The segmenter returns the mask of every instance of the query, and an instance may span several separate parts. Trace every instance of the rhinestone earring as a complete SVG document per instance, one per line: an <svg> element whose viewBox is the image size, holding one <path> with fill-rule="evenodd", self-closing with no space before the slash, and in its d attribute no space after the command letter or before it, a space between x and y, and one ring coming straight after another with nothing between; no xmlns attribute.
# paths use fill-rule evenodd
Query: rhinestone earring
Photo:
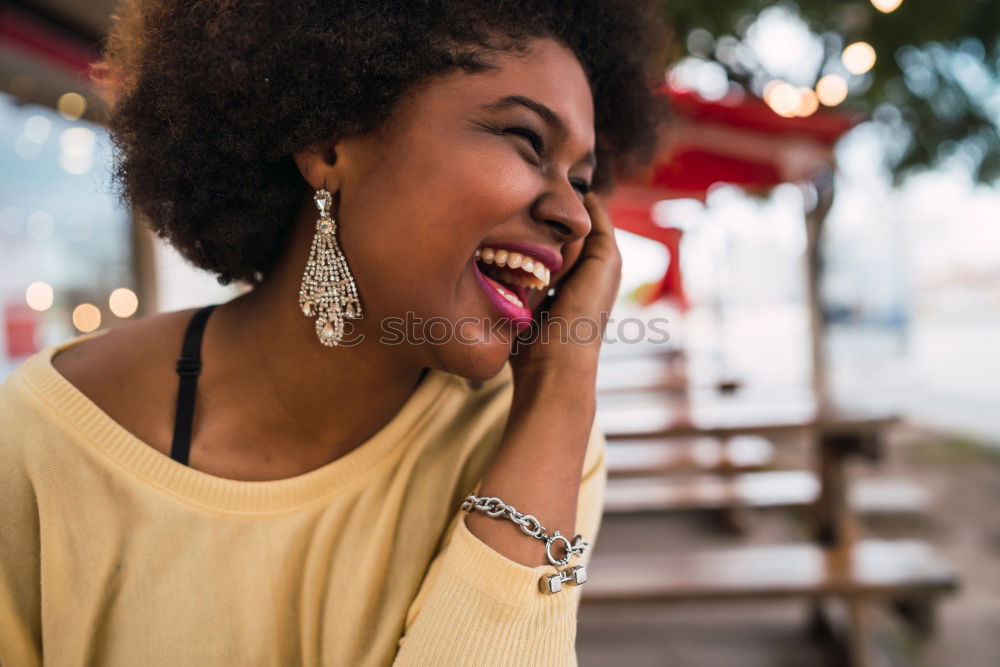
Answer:
<svg viewBox="0 0 1000 667"><path fill-rule="evenodd" d="M332 195L323 187L315 192L314 199L320 214L300 288L299 305L304 315L315 318L315 330L320 343L330 347L337 346L344 338L344 318L354 319L363 316L354 278L337 241L337 222L330 215Z"/></svg>

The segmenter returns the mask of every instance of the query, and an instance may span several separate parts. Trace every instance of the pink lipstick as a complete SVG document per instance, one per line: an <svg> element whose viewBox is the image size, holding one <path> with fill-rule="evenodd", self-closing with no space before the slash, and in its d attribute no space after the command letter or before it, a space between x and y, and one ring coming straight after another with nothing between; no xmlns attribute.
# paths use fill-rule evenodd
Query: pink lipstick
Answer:
<svg viewBox="0 0 1000 667"><path fill-rule="evenodd" d="M507 299L503 294L509 294L524 304L524 298L511 289L484 275L474 258L470 258L470 264L477 282L488 300L496 311L503 317L512 321L518 332L531 324L532 314L526 305L518 305Z"/></svg>

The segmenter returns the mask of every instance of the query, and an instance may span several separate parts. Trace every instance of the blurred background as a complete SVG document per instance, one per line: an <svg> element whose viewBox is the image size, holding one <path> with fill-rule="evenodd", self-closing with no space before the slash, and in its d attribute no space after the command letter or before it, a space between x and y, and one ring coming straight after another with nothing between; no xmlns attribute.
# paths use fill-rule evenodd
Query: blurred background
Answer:
<svg viewBox="0 0 1000 667"><path fill-rule="evenodd" d="M651 169L620 185L608 202L625 260L622 291L608 331L599 381L599 420L608 437L609 482L605 520L581 606L578 645L581 665L999 665L1000 646L1000 289L1000 2L994 0L672 1L664 3L676 50L664 69L661 93L672 101L671 131ZM113 11L112 1L16 0L0 6L0 380L40 347L151 313L223 301L239 292L192 268L150 234L121 206L111 176L113 151L102 125L108 113L86 77Z"/></svg>

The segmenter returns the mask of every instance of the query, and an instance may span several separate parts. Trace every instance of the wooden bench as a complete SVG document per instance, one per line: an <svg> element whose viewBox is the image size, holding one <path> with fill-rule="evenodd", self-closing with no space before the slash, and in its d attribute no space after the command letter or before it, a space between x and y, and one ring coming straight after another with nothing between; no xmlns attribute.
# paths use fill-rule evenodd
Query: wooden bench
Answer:
<svg viewBox="0 0 1000 667"><path fill-rule="evenodd" d="M582 601L587 604L638 602L661 602L839 596L859 598L914 599L930 599L958 588L955 572L930 546L920 541L902 540L862 540L850 546L825 550L813 544L797 544L745 547L686 555L666 555L646 553L608 553L599 549L594 553L588 570L589 578L582 590Z"/></svg>
<svg viewBox="0 0 1000 667"><path fill-rule="evenodd" d="M730 476L707 475L703 474L684 477L651 476L631 478L609 479L605 497L605 513L612 514L731 509L736 508L798 508L810 506L820 497L820 485L816 476L809 471L785 471L746 472ZM929 504L929 496L921 486L905 480L869 479L855 481L850 486L848 501L852 510L863 515L921 515Z"/></svg>
<svg viewBox="0 0 1000 667"><path fill-rule="evenodd" d="M598 403L597 421L608 439L634 438L706 436L722 438L746 434L768 436L806 429L818 429L847 432L874 431L895 421L896 417L881 411L838 408L819 409L814 402L805 398L790 397L786 400L770 403L746 401L737 398L700 401L671 400L667 399L658 402L636 401L616 404Z"/></svg>
<svg viewBox="0 0 1000 667"><path fill-rule="evenodd" d="M848 483L845 460L858 455L874 460L881 456L881 431L898 420L895 415L881 409L852 409L818 402L807 391L760 392L751 387L729 395L690 389L684 396L648 391L610 393L599 399L597 421L608 439L609 451L616 440L630 442L637 438L671 438L701 436L723 439L750 434L766 437L791 434L807 436L815 451L816 475L793 471L786 477L761 477L783 473L751 472L705 479L681 492L662 476L649 483L646 478L608 480L607 511L663 511L667 508L700 507L713 503L739 528L747 506L810 505L814 544L746 548L730 552L667 557L651 554L595 556L583 600L591 603L786 597L811 599L814 619L823 619L830 602L842 600L850 612L846 641L852 666L875 666L867 647L871 629L870 612L874 602L888 599L923 636L931 625L938 596L957 587L955 572L927 545L918 541L895 542L859 541L858 511L913 509L926 505L926 494L907 482Z"/></svg>
<svg viewBox="0 0 1000 667"><path fill-rule="evenodd" d="M641 390L670 391L680 392L687 388L688 379L679 369L670 365L667 361L668 357L664 355L659 359L652 359L645 357L631 357L603 360L599 364L596 384L598 392L605 393Z"/></svg>
<svg viewBox="0 0 1000 667"><path fill-rule="evenodd" d="M958 589L957 573L928 544L910 540L865 540L825 550L810 543L738 548L685 555L632 554L595 552L588 568L588 580L582 590L582 605L606 605L803 598L814 603L810 624L814 632L829 626L827 602L845 602L851 617L842 640L849 653L848 663L857 667L875 666L870 649L870 613L875 602L889 603L914 629L919 637L926 637L933 628L936 604L940 596Z"/></svg>
<svg viewBox="0 0 1000 667"><path fill-rule="evenodd" d="M772 464L774 456L774 446L768 439L758 436L749 435L735 437L724 440L709 437L628 439L609 441L606 450L607 471L610 478L628 477L696 470L701 471L732 472L760 470Z"/></svg>

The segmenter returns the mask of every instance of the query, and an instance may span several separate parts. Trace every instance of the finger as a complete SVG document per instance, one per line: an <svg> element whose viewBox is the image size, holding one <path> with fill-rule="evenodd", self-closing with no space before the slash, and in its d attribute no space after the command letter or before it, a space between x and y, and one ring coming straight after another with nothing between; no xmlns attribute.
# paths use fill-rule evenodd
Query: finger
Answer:
<svg viewBox="0 0 1000 667"><path fill-rule="evenodd" d="M610 218L601 200L595 192L588 192L584 198L584 203L592 222L592 228L591 233L606 234L613 234L613 226Z"/></svg>
<svg viewBox="0 0 1000 667"><path fill-rule="evenodd" d="M586 240L582 256L586 256L594 254L600 255L617 254L618 250L612 222L602 201L595 193L591 192L584 196L585 207L591 219L591 231Z"/></svg>

